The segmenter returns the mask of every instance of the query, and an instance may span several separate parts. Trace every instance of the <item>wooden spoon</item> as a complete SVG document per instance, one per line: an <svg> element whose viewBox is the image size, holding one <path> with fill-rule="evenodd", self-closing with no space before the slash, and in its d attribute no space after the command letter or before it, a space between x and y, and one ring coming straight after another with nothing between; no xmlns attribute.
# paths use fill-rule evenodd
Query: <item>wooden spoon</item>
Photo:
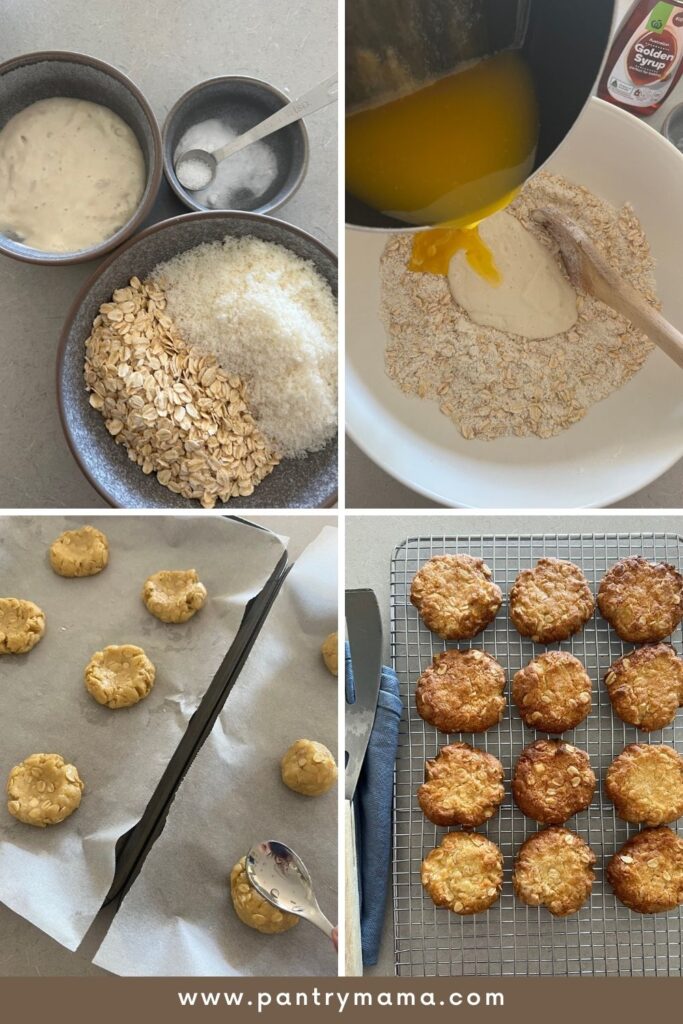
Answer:
<svg viewBox="0 0 683 1024"><path fill-rule="evenodd" d="M532 218L547 230L559 246L568 275L573 285L598 299L627 319L683 369L683 335L656 310L630 285L625 282L607 263L585 232L569 218L562 214L547 208L535 210Z"/></svg>

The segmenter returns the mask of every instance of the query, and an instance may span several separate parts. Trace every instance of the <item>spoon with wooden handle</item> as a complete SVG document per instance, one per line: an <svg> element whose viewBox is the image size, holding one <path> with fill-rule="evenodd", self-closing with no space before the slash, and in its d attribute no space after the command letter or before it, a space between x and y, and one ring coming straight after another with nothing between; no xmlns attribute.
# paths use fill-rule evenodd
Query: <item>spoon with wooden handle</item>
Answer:
<svg viewBox="0 0 683 1024"><path fill-rule="evenodd" d="M592 295L626 318L683 369L683 334L671 324L611 268L582 228L565 215L547 208L535 210L532 218L546 229L559 246L568 275L573 285Z"/></svg>

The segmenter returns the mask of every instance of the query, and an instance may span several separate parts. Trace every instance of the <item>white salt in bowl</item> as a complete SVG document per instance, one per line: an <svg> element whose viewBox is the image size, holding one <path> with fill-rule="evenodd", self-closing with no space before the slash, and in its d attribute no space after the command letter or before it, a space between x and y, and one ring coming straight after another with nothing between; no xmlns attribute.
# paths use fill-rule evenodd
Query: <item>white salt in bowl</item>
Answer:
<svg viewBox="0 0 683 1024"><path fill-rule="evenodd" d="M349 229L346 244L346 426L353 441L386 472L424 496L449 506L475 508L547 508L605 507L632 494L661 475L683 456L683 374L659 349L650 354L641 370L622 388L590 408L585 418L551 439L505 437L494 441L465 440L434 402L403 394L384 371L385 330L379 315L380 294L379 259L389 235ZM683 290L680 283L681 243L677 225L683 222L683 154L647 124L601 100L594 98L545 169L584 186L617 207L629 200L643 226L656 261L657 286L666 318L683 330Z"/></svg>

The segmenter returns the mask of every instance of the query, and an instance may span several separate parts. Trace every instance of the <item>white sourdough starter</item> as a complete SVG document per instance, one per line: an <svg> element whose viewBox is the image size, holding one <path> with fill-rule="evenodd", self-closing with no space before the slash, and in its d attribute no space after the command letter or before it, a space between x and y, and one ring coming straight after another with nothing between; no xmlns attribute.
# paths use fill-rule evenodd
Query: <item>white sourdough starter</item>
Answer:
<svg viewBox="0 0 683 1024"><path fill-rule="evenodd" d="M142 151L133 132L119 116L104 106L83 100L70 98L51 98L36 102L15 115L0 131L0 230L26 245L47 252L71 252L91 247L109 238L127 222L139 204L145 186L145 165Z"/></svg>

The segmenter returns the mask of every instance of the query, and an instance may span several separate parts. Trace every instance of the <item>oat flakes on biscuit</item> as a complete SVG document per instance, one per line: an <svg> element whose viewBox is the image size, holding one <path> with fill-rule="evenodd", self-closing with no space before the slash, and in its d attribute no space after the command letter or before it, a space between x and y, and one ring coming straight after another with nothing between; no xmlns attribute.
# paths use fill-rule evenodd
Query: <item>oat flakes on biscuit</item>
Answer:
<svg viewBox="0 0 683 1024"><path fill-rule="evenodd" d="M196 569L188 570L170 570L157 572L147 579L143 587L142 598L149 612L161 621L168 623L184 623L194 616L205 604L207 593L205 586L200 582Z"/></svg>
<svg viewBox="0 0 683 1024"><path fill-rule="evenodd" d="M544 906L555 916L566 916L577 912L589 897L595 877L593 868L596 861L595 855L586 842L574 832L564 828L550 827L530 836L522 845L516 857L513 874L513 885L516 896L523 902L531 906Z"/></svg>
<svg viewBox="0 0 683 1024"><path fill-rule="evenodd" d="M512 782L512 792L516 804L525 815L546 825L559 825L590 805L596 786L596 777L591 767L589 755L584 751L561 740L548 740L540 739L524 747L515 767Z"/></svg>
<svg viewBox="0 0 683 1024"><path fill-rule="evenodd" d="M112 709L126 708L134 705L148 696L154 684L156 669L141 647L133 645L110 645L95 653L86 667L84 675L86 689L97 702Z"/></svg>
<svg viewBox="0 0 683 1024"><path fill-rule="evenodd" d="M444 733L471 732L482 732L499 722L504 712L505 700L503 693L505 686L504 670L492 655L480 650L469 649L465 650L449 650L436 655L432 663L422 674L418 680L415 697L417 710L421 717Z"/></svg>
<svg viewBox="0 0 683 1024"><path fill-rule="evenodd" d="M0 655L7 654L21 654L29 652L41 639L45 631L45 614L33 601L14 598L0 598Z"/></svg>
<svg viewBox="0 0 683 1024"><path fill-rule="evenodd" d="M439 846L429 852L421 864L421 880L423 886L435 905L461 915L473 914L486 910L498 900L501 892L503 879L503 859L500 849L481 834L457 831L446 833Z"/></svg>
<svg viewBox="0 0 683 1024"><path fill-rule="evenodd" d="M629 822L655 826L672 822L683 815L683 756L671 747L664 745L636 744L629 744L612 762L606 774L605 789L608 796L613 802L620 818Z"/></svg>
<svg viewBox="0 0 683 1024"><path fill-rule="evenodd" d="M588 716L591 706L591 682L584 667L573 655L563 651L552 651L541 654L530 662L513 677L512 696L526 725L539 731L558 734L575 727Z"/></svg>
<svg viewBox="0 0 683 1024"><path fill-rule="evenodd" d="M338 660L339 656L338 645L338 636L337 632L333 632L326 637L321 646L321 652L324 663L329 672L334 676L338 676Z"/></svg>
<svg viewBox="0 0 683 1024"><path fill-rule="evenodd" d="M336 782L338 773L334 757L328 748L320 742L303 739L299 739L287 749L281 760L281 776L283 781L291 790L310 797L321 795L329 791Z"/></svg>
<svg viewBox="0 0 683 1024"><path fill-rule="evenodd" d="M683 840L665 825L642 830L625 843L618 852L613 855L607 867L607 878L618 899L631 910L641 913L660 913L672 910L683 903Z"/></svg>
<svg viewBox="0 0 683 1024"><path fill-rule="evenodd" d="M623 559L611 566L601 581L598 593L598 605L601 614L615 630L622 640L633 643L655 643L671 635L683 617L683 576L670 564L650 562L639 556Z"/></svg>
<svg viewBox="0 0 683 1024"><path fill-rule="evenodd" d="M459 640L470 639L482 631L495 617L502 602L501 590L492 580L491 570L482 559L465 554L436 556L430 559L419 569L412 582L410 598L428 629L447 640Z"/></svg>
<svg viewBox="0 0 683 1024"><path fill-rule="evenodd" d="M660 643L635 649L614 663L606 673L605 683L614 711L624 721L644 731L651 731L663 728L674 720L678 707L683 705L683 661L669 644Z"/></svg>
<svg viewBox="0 0 683 1024"><path fill-rule="evenodd" d="M548 644L566 639L579 631L593 614L595 602L586 578L579 568L572 563L554 558L547 557L539 560L535 567L522 570L517 576L510 591L509 600L510 618L521 636L529 637L536 643Z"/></svg>
<svg viewBox="0 0 683 1024"><path fill-rule="evenodd" d="M59 754L36 753L27 758L11 770L7 784L8 810L16 818L23 823L42 828L60 823L73 813L80 805L84 785L75 766L67 763Z"/></svg>
<svg viewBox="0 0 683 1024"><path fill-rule="evenodd" d="M68 578L83 578L98 574L107 566L109 557L109 547L106 535L94 527L87 525L75 530L65 531L52 543L49 553L51 567L58 575Z"/></svg>
<svg viewBox="0 0 683 1024"><path fill-rule="evenodd" d="M436 825L475 827L482 824L495 814L504 797L503 768L499 760L486 751L477 749L466 743L454 743L441 748L435 758L427 760L425 764L426 781L418 788L417 797L421 808L426 817Z"/></svg>
<svg viewBox="0 0 683 1024"><path fill-rule="evenodd" d="M246 872L246 858L242 857L233 868L230 875L230 890L234 909L239 919L248 926L264 934L277 934L287 931L299 923L298 916L279 909L262 897L253 887L249 881Z"/></svg>

